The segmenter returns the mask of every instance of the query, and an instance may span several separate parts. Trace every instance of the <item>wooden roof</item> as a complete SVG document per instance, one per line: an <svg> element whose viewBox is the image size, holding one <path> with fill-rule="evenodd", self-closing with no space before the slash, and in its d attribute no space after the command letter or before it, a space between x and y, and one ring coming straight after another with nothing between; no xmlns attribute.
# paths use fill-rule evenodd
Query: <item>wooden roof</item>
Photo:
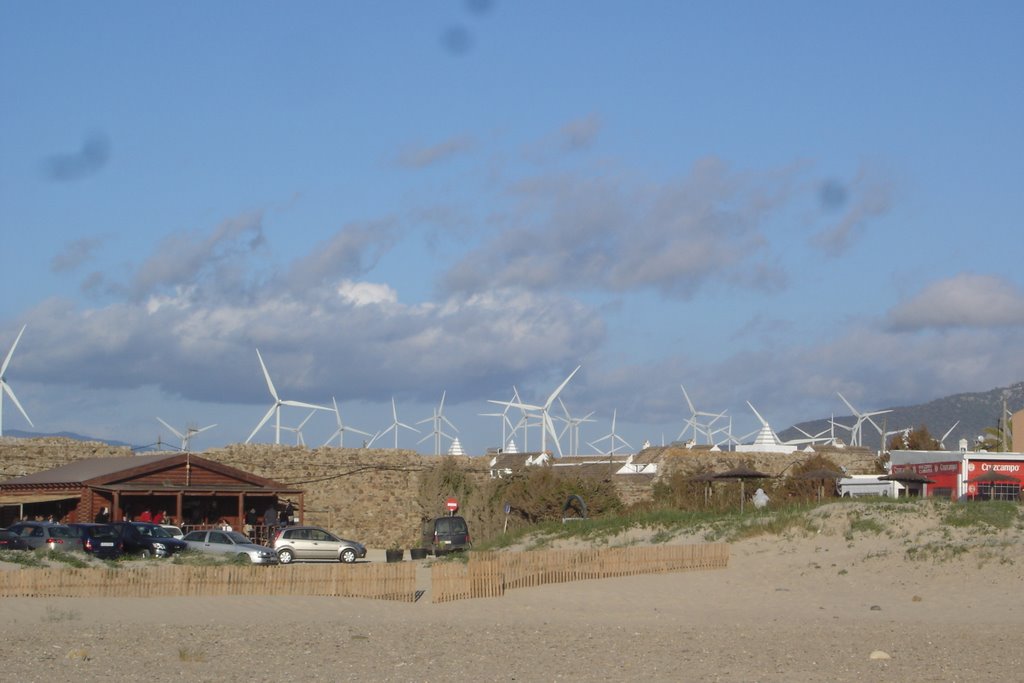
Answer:
<svg viewBox="0 0 1024 683"><path fill-rule="evenodd" d="M51 469L0 482L0 490L23 490L36 488L79 487L118 489L148 489L156 487L176 487L231 489L243 491L264 490L270 492L299 492L296 488L189 453L157 453L137 456L89 458L82 459ZM209 482L198 476L201 472L211 476ZM183 472L188 479L182 480Z"/></svg>

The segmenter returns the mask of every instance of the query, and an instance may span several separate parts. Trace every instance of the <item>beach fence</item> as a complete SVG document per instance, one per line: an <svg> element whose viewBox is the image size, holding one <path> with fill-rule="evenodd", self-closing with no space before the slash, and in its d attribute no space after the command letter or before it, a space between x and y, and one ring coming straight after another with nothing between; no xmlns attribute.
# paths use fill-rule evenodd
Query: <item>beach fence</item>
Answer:
<svg viewBox="0 0 1024 683"><path fill-rule="evenodd" d="M0 597L159 597L257 595L291 595L368 598L412 602L416 599L416 570L414 563L368 564L349 565L337 563L265 567L261 566L220 566L154 565L146 562L144 566L107 568L30 568L0 572Z"/></svg>
<svg viewBox="0 0 1024 683"><path fill-rule="evenodd" d="M548 550L517 552L470 552L465 562L435 563L431 568L431 593L433 602L445 602L462 599L502 596L506 590L581 580L632 576L646 574L725 568L729 561L729 546L723 543L685 545L629 547L577 550Z"/></svg>

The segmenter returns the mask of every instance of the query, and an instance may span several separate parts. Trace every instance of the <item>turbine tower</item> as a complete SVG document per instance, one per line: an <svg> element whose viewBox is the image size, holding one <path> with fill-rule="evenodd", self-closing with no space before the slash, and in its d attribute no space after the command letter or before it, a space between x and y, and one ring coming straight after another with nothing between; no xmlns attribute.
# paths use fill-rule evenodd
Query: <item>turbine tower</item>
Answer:
<svg viewBox="0 0 1024 683"><path fill-rule="evenodd" d="M272 381L266 366L258 349L257 354L269 391L274 402L270 408L246 440L245 443L249 443L259 430L269 421L272 415L275 419L275 444L280 445L281 427L280 414L282 406L300 407L315 410L331 410L326 407L293 400L284 400L280 399Z"/></svg>
<svg viewBox="0 0 1024 683"><path fill-rule="evenodd" d="M0 436L3 436L3 399L4 395L10 398L12 402L18 409L29 424L34 428L34 425L6 380L6 372L16 347L25 330L28 325L23 325L0 367Z"/></svg>

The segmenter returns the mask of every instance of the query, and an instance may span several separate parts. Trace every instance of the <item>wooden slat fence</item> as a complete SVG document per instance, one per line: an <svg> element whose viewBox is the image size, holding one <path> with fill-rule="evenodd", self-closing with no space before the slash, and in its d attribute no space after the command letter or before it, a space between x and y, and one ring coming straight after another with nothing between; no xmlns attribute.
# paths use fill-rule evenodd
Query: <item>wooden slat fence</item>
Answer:
<svg viewBox="0 0 1024 683"><path fill-rule="evenodd" d="M434 564L431 569L431 592L433 603L480 597L494 597L503 595L505 590L587 579L621 577L645 574L723 568L728 565L729 549L726 543L686 545L630 547L578 550L544 550L538 551L469 553L467 563L453 562Z"/></svg>
<svg viewBox="0 0 1024 683"><path fill-rule="evenodd" d="M24 569L0 572L0 597L156 597L254 595L307 595L341 597L359 597L413 602L416 598L415 564L408 563L343 565L334 563L269 567L247 566L185 566L173 565L136 567L71 569Z"/></svg>

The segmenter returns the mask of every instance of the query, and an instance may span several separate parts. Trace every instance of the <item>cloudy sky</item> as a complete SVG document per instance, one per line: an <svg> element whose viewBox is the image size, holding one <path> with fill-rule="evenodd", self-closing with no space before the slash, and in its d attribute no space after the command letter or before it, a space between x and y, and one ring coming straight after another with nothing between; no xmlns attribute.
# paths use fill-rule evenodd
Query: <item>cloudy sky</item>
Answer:
<svg viewBox="0 0 1024 683"><path fill-rule="evenodd" d="M501 423L488 399L540 402L578 365L582 367L560 395L573 417L594 413L581 442L615 431L634 447L676 439L689 415L681 384L701 411L729 411L737 434L756 428L747 399L776 427L847 412L837 390L864 411L925 401L952 393L985 390L1024 379L1024 191L1024 3L726 3L456 0L444 2L3 3L0 7L0 223L3 239L0 354L26 325L5 376L39 433L66 430L139 444L174 438L156 416L176 427L217 425L195 439L198 449L245 440L273 403L256 354L258 348L281 398L340 407L345 423L372 434L392 425L392 398L402 423L400 445L433 452L430 418L439 401L471 454L501 445ZM319 412L302 427L306 444L321 445L336 427L333 413ZM5 396L3 429L32 429ZM295 428L309 411L285 406L281 423ZM266 426L253 440L274 440Z"/></svg>

